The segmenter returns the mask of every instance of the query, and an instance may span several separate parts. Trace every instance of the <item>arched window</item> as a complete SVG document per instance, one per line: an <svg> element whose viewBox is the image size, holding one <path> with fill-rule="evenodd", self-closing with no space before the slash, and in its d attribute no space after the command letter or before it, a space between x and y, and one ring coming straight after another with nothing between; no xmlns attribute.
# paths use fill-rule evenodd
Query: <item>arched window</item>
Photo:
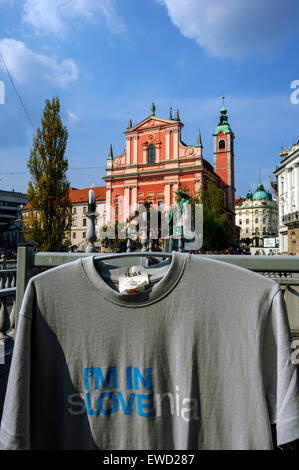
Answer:
<svg viewBox="0 0 299 470"><path fill-rule="evenodd" d="M220 140L219 143L219 149L225 149L225 140Z"/></svg>
<svg viewBox="0 0 299 470"><path fill-rule="evenodd" d="M148 163L155 163L155 147L152 143L150 146L149 144L148 151Z"/></svg>

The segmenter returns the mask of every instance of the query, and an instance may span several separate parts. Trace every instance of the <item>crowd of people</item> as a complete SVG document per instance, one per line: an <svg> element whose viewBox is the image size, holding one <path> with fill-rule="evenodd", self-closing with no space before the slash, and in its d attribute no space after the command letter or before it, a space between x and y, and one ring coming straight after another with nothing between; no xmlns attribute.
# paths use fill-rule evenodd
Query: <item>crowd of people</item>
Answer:
<svg viewBox="0 0 299 470"><path fill-rule="evenodd" d="M263 249L261 250L257 249L256 251L255 249L254 255L261 255L265 256L266 254L264 250ZM272 256L274 255L274 253L272 249L270 249L268 255L269 257L269 255Z"/></svg>
<svg viewBox="0 0 299 470"><path fill-rule="evenodd" d="M237 248L233 248L224 250L190 250L189 253L192 254L196 254L219 255L251 255L249 248L235 247ZM17 259L17 253L15 250L9 249L0 248L0 260L12 260ZM258 248L253 253L254 255L271 256L276 254L271 248L267 254L264 249ZM74 244L69 251L72 252L77 252L77 248ZM158 248L153 251L162 251Z"/></svg>
<svg viewBox="0 0 299 470"><path fill-rule="evenodd" d="M251 254L249 249L236 247L238 248L234 248L223 250L189 250L190 255L191 254L198 254L217 255L249 255Z"/></svg>
<svg viewBox="0 0 299 470"><path fill-rule="evenodd" d="M4 248L0 248L0 259L11 260L17 259L17 252L15 250Z"/></svg>

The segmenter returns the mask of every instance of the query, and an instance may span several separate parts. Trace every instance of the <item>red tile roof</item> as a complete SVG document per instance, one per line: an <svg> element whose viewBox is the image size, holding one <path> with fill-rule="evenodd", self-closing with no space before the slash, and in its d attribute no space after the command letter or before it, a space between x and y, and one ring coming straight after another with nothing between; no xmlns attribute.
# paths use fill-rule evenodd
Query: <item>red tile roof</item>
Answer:
<svg viewBox="0 0 299 470"><path fill-rule="evenodd" d="M84 203L84 202L88 203L89 195L89 190L94 190L95 195L95 199L96 201L105 200L106 198L106 188L105 186L101 186L99 187L89 187L91 188L78 189L70 188L70 199L73 204L76 203Z"/></svg>
<svg viewBox="0 0 299 470"><path fill-rule="evenodd" d="M239 206L242 205L246 198L242 198L240 197L236 199L235 200L235 206Z"/></svg>
<svg viewBox="0 0 299 470"><path fill-rule="evenodd" d="M24 206L23 207L21 210L21 212L25 210L29 210L31 208L31 204L29 203L28 203Z"/></svg>
<svg viewBox="0 0 299 470"><path fill-rule="evenodd" d="M94 190L95 194L95 200L98 201L105 200L106 198L106 188L105 186L101 186L99 187L93 187L81 189L77 189L72 187L70 188L69 193L70 199L72 204L77 203L88 203L89 195L89 190ZM29 210L31 207L30 203L28 203L23 207L22 211L25 210Z"/></svg>

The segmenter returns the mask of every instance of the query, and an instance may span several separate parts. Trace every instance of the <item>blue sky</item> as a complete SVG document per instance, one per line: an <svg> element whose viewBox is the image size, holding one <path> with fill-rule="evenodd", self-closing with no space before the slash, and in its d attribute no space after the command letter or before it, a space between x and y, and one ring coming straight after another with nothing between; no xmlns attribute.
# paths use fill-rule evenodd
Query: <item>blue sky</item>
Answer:
<svg viewBox="0 0 299 470"><path fill-rule="evenodd" d="M263 183L269 188L269 179L280 160L279 154L282 145L290 146L299 139L299 104L291 104L291 83L299 78L298 56L299 48L299 2L295 0L253 0L249 3L244 0L120 0L0 0L0 50L36 129L39 124L45 99L59 96L61 101L61 116L70 133L66 154L69 160L68 176L72 186L80 188L104 184L106 159L111 142L115 155L122 153L125 146L124 132L131 117L134 125L150 114L151 102L155 102L157 116L169 118L169 105L178 110L183 123L182 140L191 145L196 143L197 132L200 127L204 148L204 157L213 164L213 133L217 124L224 91L231 126L235 134L235 182L237 195L244 195L250 189L254 190L258 182L260 169ZM18 99L0 58L0 78L5 84L5 104L0 105L0 189L26 192L30 176L26 166L32 145L33 129Z"/></svg>

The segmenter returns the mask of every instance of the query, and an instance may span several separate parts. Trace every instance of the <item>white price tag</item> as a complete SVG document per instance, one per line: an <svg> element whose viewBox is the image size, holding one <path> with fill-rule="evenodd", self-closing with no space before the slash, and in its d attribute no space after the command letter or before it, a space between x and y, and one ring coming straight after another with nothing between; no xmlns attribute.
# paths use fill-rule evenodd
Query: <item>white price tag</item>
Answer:
<svg viewBox="0 0 299 470"><path fill-rule="evenodd" d="M131 266L131 267L120 269L119 276L119 292L123 294L124 293L130 294L128 293L144 292L145 286L149 284L148 276L147 272L145 268L141 266Z"/></svg>

